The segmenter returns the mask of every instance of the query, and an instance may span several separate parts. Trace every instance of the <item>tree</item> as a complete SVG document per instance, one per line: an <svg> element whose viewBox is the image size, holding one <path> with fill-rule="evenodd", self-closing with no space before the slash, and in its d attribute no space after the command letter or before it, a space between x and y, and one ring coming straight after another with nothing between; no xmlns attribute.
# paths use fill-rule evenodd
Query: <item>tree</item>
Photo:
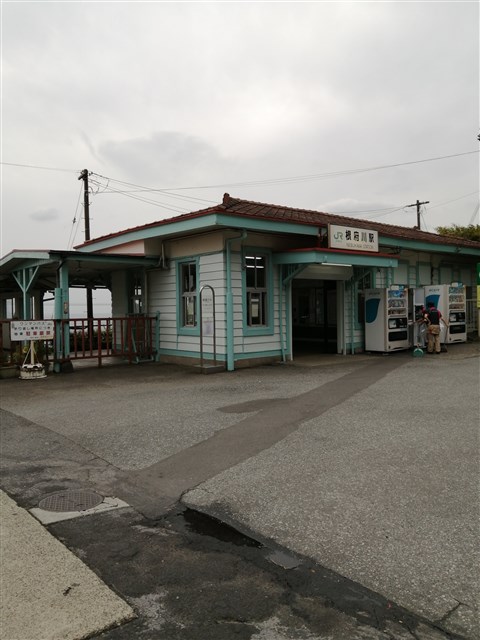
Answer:
<svg viewBox="0 0 480 640"><path fill-rule="evenodd" d="M444 227L441 226L436 228L437 233L441 235L450 236L477 241L480 241L480 225L475 225L461 226L454 224L452 226L448 226Z"/></svg>

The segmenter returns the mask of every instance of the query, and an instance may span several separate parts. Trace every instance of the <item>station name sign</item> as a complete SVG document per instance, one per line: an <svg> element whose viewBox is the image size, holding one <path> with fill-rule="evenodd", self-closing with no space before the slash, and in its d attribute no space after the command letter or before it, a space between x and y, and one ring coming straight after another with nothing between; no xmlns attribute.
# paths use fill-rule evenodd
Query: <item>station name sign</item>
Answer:
<svg viewBox="0 0 480 640"><path fill-rule="evenodd" d="M344 249L361 251L378 252L378 231L331 224L328 226L329 248L336 249Z"/></svg>
<svg viewBox="0 0 480 640"><path fill-rule="evenodd" d="M11 341L53 340L54 336L54 320L27 320L25 321L11 321Z"/></svg>

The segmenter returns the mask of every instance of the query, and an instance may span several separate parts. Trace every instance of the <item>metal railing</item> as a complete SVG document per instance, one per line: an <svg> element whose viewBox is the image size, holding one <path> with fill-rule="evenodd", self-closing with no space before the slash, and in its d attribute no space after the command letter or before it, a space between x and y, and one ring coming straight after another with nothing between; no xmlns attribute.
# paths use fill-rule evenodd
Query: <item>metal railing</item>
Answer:
<svg viewBox="0 0 480 640"><path fill-rule="evenodd" d="M479 314L477 306L477 299L466 299L466 319L467 333L472 333L478 331L478 318Z"/></svg>
<svg viewBox="0 0 480 640"><path fill-rule="evenodd" d="M47 341L38 341L36 347L38 359L44 362L62 362L69 360L97 359L100 367L104 358L115 357L122 357L132 363L154 359L157 351L158 333L158 318L146 316L129 316L131 317L55 320L55 339ZM1 365L22 364L22 357L24 350L24 343L10 341L10 320L0 320L0 347Z"/></svg>

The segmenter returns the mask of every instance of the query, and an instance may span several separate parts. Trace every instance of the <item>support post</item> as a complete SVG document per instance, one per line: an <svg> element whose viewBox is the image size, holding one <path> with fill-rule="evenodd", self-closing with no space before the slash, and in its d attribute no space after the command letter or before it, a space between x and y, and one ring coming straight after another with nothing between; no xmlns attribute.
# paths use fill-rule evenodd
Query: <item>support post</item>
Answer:
<svg viewBox="0 0 480 640"><path fill-rule="evenodd" d="M73 370L70 360L70 342L69 313L69 275L67 262L61 262L58 271L58 286L55 290L55 307L56 329L56 361L54 367L55 372L65 371L69 371Z"/></svg>
<svg viewBox="0 0 480 640"><path fill-rule="evenodd" d="M87 169L84 169L81 173L77 180L84 180L84 217L85 241L90 241L90 227L89 204L89 192L88 177L89 173ZM93 297L92 288L87 285L86 290L87 319L93 319ZM93 323L89 322L89 335L91 336L93 332Z"/></svg>

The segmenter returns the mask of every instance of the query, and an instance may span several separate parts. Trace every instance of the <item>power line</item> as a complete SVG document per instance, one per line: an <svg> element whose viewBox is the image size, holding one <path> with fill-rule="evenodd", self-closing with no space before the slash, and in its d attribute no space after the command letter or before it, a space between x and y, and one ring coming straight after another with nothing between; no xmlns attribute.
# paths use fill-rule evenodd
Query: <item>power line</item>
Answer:
<svg viewBox="0 0 480 640"><path fill-rule="evenodd" d="M175 191L213 188L228 187L241 187L256 186L274 184L283 184L306 181L316 179L323 179L359 173L364 173L378 170L447 159L457 157L479 153L479 150L432 158L367 168L338 171L319 174L310 174L302 176L291 177L266 180L248 181L235 183L227 183L215 185L206 185L172 188L172 189L148 187L124 181L94 173L97 177L123 185L137 188L130 191L106 188L102 193L115 193L129 197L133 197L132 193L146 192L161 193L165 196L183 198L193 201L204 202L210 204L215 202L208 200L186 196L172 193ZM163 203L154 200L144 199L137 197L138 200L156 206L162 206L178 212L175 208L169 207ZM393 209L392 213L404 207ZM356 213L354 212L344 212L347 213Z"/></svg>
<svg viewBox="0 0 480 640"><path fill-rule="evenodd" d="M120 194L144 203L170 210L176 213L185 213L189 212L189 209L172 207L172 206L162 202L151 199L133 195L132 193L119 192ZM99 182L95 180L91 180L92 183L97 185L102 186ZM117 190L109 187L110 192L117 193Z"/></svg>
<svg viewBox="0 0 480 640"><path fill-rule="evenodd" d="M395 213L399 211L405 210L406 206L407 205L405 205L389 210L384 213L373 214L373 215L367 217L367 219L371 219L381 217Z"/></svg>
<svg viewBox="0 0 480 640"><path fill-rule="evenodd" d="M71 229L69 239L67 244L67 248L70 249L73 244L73 243L76 233L76 231L74 236L74 234L77 212L79 207L80 201L81 196L83 188L83 185L80 185L80 189L79 193L78 198Z"/></svg>
<svg viewBox="0 0 480 640"><path fill-rule="evenodd" d="M477 203L472 216L470 220L469 225L473 225L476 218L479 212L480 208L480 203Z"/></svg>
<svg viewBox="0 0 480 640"><path fill-rule="evenodd" d="M171 190L158 188L148 187L127 182L92 172L93 175L108 181L117 183L121 185L137 187L136 189L129 190L111 189L111 192L119 194L139 193L143 192L158 193L173 198L182 199L182 200L199 202L209 204L216 204L216 201L180 194L173 193ZM110 192L108 183L101 194Z"/></svg>
<svg viewBox="0 0 480 640"><path fill-rule="evenodd" d="M285 184L293 182L299 182L318 179L363 173L392 168L443 160L475 154L479 154L479 150L471 151L424 159L369 167L314 174L308 174L296 176L249 181L226 183L221 184L180 187L169 189L153 189L158 191L167 192L186 190L216 188L224 187L253 186L273 184ZM79 170L73 170L16 163L0 162L4 165L37 169L59 171L79 173ZM139 185L129 184L132 186L141 186Z"/></svg>
<svg viewBox="0 0 480 640"><path fill-rule="evenodd" d="M208 185L202 185L173 188L167 191L173 191L232 187L265 186L271 184L283 184L335 177L375 171L385 169L424 163L475 154L479 154L479 150L455 154L399 163L364 168L344 170L338 171L281 178L276 178L260 180Z"/></svg>
<svg viewBox="0 0 480 640"><path fill-rule="evenodd" d="M430 207L429 206L429 210L436 207L451 203L470 196L479 194L480 192L479 190L472 192L456 198L439 203Z"/></svg>
<svg viewBox="0 0 480 640"><path fill-rule="evenodd" d="M12 163L6 162L0 162L1 165L13 166L18 167L35 169L44 170L56 171L72 173L78 173L78 170L59 168L39 166L27 164Z"/></svg>

